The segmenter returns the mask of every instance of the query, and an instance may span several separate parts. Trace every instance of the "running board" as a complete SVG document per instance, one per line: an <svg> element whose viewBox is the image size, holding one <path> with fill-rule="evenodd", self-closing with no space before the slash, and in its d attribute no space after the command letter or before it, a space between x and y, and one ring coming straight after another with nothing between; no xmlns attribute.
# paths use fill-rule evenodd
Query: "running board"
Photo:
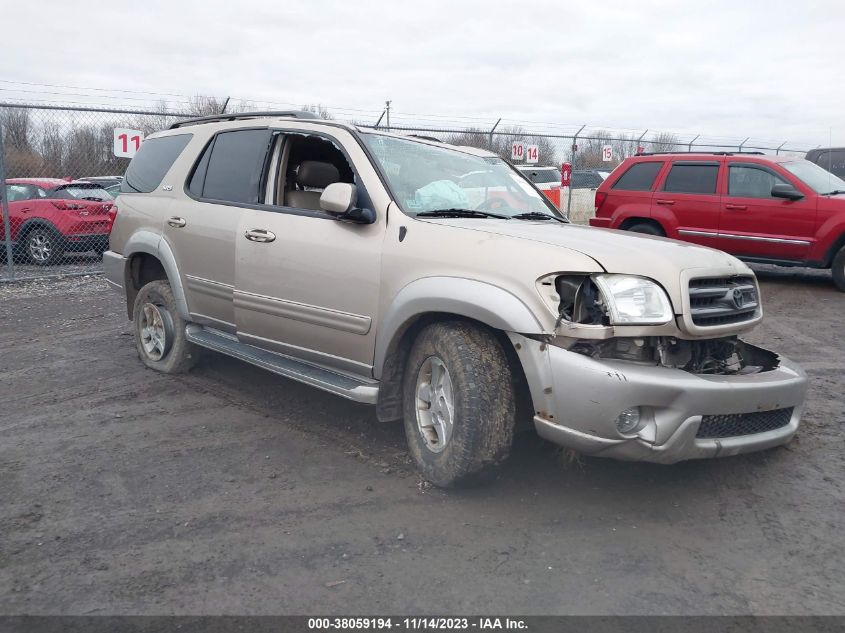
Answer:
<svg viewBox="0 0 845 633"><path fill-rule="evenodd" d="M366 381L256 347L239 341L233 335L194 324L186 326L185 334L188 341L201 347L233 357L287 378L333 393L354 401L369 404L376 404L378 393L378 381Z"/></svg>

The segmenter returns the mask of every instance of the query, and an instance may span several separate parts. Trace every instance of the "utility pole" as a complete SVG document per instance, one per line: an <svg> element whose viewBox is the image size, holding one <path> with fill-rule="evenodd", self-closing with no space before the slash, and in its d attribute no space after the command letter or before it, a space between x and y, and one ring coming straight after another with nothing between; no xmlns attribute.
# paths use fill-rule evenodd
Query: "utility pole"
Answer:
<svg viewBox="0 0 845 633"><path fill-rule="evenodd" d="M13 252L11 242L10 217L7 195L7 189L4 185L0 191L0 208L3 222L6 262L9 279L15 279ZM5 132L3 126L0 124L0 183L6 183L5 164L4 136Z"/></svg>
<svg viewBox="0 0 845 633"><path fill-rule="evenodd" d="M390 112L391 100L387 100L385 103L386 122L386 126L388 131L390 130Z"/></svg>

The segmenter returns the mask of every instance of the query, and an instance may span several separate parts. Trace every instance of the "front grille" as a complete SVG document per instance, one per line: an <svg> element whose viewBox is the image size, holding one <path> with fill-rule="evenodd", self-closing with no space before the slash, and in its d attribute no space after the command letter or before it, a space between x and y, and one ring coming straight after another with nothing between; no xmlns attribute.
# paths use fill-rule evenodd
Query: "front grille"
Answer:
<svg viewBox="0 0 845 633"><path fill-rule="evenodd" d="M785 427L792 417L793 407L768 411L739 414L717 415L703 415L696 437L701 438L722 438L751 435Z"/></svg>
<svg viewBox="0 0 845 633"><path fill-rule="evenodd" d="M753 319L759 308L759 298L754 278L749 276L732 276L734 277L693 279L689 283L690 310L693 323L698 326L712 326L739 323Z"/></svg>

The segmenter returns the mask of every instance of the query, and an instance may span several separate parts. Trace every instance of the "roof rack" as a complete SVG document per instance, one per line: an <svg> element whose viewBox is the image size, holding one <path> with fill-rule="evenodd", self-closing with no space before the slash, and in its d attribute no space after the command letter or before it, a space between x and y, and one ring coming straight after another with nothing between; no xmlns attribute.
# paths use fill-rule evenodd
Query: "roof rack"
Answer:
<svg viewBox="0 0 845 633"><path fill-rule="evenodd" d="M314 113L302 110L293 110L291 111L271 111L245 112L213 115L186 119L172 124L168 129L174 129L191 125L228 121L245 120L256 118L281 117L289 117L301 119L319 119L320 117Z"/></svg>
<svg viewBox="0 0 845 633"><path fill-rule="evenodd" d="M661 152L638 152L634 155L639 156L666 155L669 154L693 154L716 155L726 156L737 155L765 155L765 153L761 151L694 151L690 152L676 151L665 151Z"/></svg>
<svg viewBox="0 0 845 633"><path fill-rule="evenodd" d="M444 143L441 139L431 136L416 134L410 134L406 136L439 143Z"/></svg>

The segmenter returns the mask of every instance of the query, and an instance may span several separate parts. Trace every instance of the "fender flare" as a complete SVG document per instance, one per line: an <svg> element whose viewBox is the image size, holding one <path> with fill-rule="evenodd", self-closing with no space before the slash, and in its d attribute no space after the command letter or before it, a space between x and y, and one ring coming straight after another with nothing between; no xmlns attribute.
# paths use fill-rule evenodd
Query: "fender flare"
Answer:
<svg viewBox="0 0 845 633"><path fill-rule="evenodd" d="M60 237L64 238L60 230L56 227L54 223L47 219L42 217L30 217L20 224L17 228L16 233L16 237L24 234L33 227L43 227L55 231Z"/></svg>
<svg viewBox="0 0 845 633"><path fill-rule="evenodd" d="M447 313L470 318L503 332L542 333L544 329L539 321L526 304L510 292L490 284L463 278L441 276L424 278L411 282L399 291L386 311L376 336L373 375L380 380L385 362L411 324L419 317L432 313Z"/></svg>
<svg viewBox="0 0 845 633"><path fill-rule="evenodd" d="M144 253L156 257L163 267L175 299L179 315L186 321L190 321L188 306L178 267L172 250L167 242L160 235L149 231L143 230L135 233L130 237L123 249L126 262L124 273L125 287L129 287L128 283L130 274L129 263L134 254Z"/></svg>

